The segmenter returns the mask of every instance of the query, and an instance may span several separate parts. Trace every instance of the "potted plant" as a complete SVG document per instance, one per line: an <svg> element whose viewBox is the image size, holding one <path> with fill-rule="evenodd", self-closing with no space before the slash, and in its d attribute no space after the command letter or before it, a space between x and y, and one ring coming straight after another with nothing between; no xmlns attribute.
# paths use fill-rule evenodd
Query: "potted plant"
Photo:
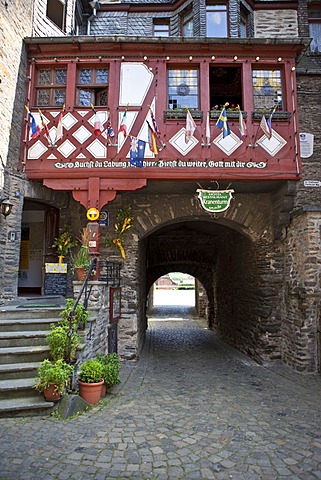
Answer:
<svg viewBox="0 0 321 480"><path fill-rule="evenodd" d="M73 360L75 356L77 346L79 345L80 339L77 333L73 327L70 339L68 334L69 330L69 324L60 324L58 325L52 325L49 333L46 338L50 349L50 354L54 361L61 359L66 361ZM70 348L69 345L69 340L70 342Z"/></svg>
<svg viewBox="0 0 321 480"><path fill-rule="evenodd" d="M64 228L59 230L59 235L56 239L55 237L52 247L56 248L58 255L58 257L59 263L63 263L64 256L66 256L69 252L76 244L76 243L73 239L72 235L68 229Z"/></svg>
<svg viewBox="0 0 321 480"><path fill-rule="evenodd" d="M89 312L84 306L83 304L78 303L73 314L72 321L75 329L80 328L84 328L89 316ZM60 316L63 320L63 324L69 324L69 315L73 308L75 303L75 300L71 298L65 299L66 307L60 314Z"/></svg>
<svg viewBox="0 0 321 480"><path fill-rule="evenodd" d="M119 372L121 367L121 363L119 357L117 353L109 353L105 355L101 354L97 355L97 359L103 366L103 375L104 383L102 387L102 391L101 395L105 397L107 389L115 385L120 383Z"/></svg>
<svg viewBox="0 0 321 480"><path fill-rule="evenodd" d="M60 359L53 363L46 358L40 365L37 372L36 383L34 387L38 392L44 393L45 400L50 401L56 401L60 399L62 395L64 389L68 384L68 382L73 371L73 367L69 365L62 359Z"/></svg>
<svg viewBox="0 0 321 480"><path fill-rule="evenodd" d="M88 227L84 227L81 232L79 240L80 246L77 252L72 257L73 270L76 271L77 277L78 280L83 281L85 277L91 262L91 259L89 251L90 233Z"/></svg>
<svg viewBox="0 0 321 480"><path fill-rule="evenodd" d="M91 359L86 361L82 364L80 369L78 382L79 386L79 394L87 403L92 404L96 404L99 402L101 395L101 389L104 382L103 377L103 365L99 361L95 359Z"/></svg>

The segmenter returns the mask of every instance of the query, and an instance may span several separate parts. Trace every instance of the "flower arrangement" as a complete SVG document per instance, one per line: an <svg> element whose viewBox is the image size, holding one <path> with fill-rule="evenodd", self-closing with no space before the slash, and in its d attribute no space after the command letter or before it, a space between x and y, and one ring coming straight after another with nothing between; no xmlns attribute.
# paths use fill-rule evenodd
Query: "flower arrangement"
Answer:
<svg viewBox="0 0 321 480"><path fill-rule="evenodd" d="M120 208L117 214L116 218L116 222L114 226L114 230L115 236L111 239L106 239L105 246L114 246L118 248L120 252L122 258L125 259L126 255L123 242L125 237L130 229L132 228L134 218L132 214L131 205L127 205L122 208Z"/></svg>
<svg viewBox="0 0 321 480"><path fill-rule="evenodd" d="M59 230L59 236L54 239L54 244L53 242L52 247L56 248L57 252L58 252L58 256L63 256L67 255L72 248L76 245L76 243L73 239L72 235L68 229L64 228L63 228Z"/></svg>
<svg viewBox="0 0 321 480"><path fill-rule="evenodd" d="M230 106L229 102L227 102L223 105L219 105L217 104L212 107L212 110L217 110L221 111L224 108L226 108L227 111L238 111L240 110L240 106L237 104L231 104Z"/></svg>

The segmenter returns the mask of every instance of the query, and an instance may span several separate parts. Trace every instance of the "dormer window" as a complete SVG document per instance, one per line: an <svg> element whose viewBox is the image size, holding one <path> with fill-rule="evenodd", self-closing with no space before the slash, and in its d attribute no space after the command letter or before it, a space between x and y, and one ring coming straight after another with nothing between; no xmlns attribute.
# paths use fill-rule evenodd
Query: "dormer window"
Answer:
<svg viewBox="0 0 321 480"><path fill-rule="evenodd" d="M165 19L154 19L153 24L153 36L156 37L169 37L170 35L170 25L169 20Z"/></svg>
<svg viewBox="0 0 321 480"><path fill-rule="evenodd" d="M57 26L63 31L65 30L65 0L47 0L47 5L46 16Z"/></svg>
<svg viewBox="0 0 321 480"><path fill-rule="evenodd" d="M228 37L227 12L227 3L216 3L208 2L206 6L206 37L215 37L224 38Z"/></svg>
<svg viewBox="0 0 321 480"><path fill-rule="evenodd" d="M310 46L310 51L313 53L321 53L321 10L319 9L309 9L309 36L312 38Z"/></svg>
<svg viewBox="0 0 321 480"><path fill-rule="evenodd" d="M183 13L181 17L181 33L183 37L193 37L193 13L192 9L189 9Z"/></svg>

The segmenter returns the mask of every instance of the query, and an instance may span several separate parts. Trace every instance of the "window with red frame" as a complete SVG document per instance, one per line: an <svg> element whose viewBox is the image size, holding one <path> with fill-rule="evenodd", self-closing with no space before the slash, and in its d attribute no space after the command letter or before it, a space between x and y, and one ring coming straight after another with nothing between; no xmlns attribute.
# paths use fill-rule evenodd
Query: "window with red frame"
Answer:
<svg viewBox="0 0 321 480"><path fill-rule="evenodd" d="M88 107L92 104L96 106L107 106L108 98L109 69L105 67L82 67L78 69L77 76L77 106L84 107Z"/></svg>
<svg viewBox="0 0 321 480"><path fill-rule="evenodd" d="M37 106L41 107L58 106L62 106L65 104L66 88L67 73L67 69L63 67L57 68L49 68L44 67L37 70L36 83L36 98L35 102Z"/></svg>

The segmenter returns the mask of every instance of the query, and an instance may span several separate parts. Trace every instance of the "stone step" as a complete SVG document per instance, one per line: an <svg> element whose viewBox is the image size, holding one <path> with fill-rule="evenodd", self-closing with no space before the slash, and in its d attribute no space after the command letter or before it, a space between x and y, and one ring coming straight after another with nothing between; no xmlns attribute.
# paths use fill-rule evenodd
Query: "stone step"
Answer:
<svg viewBox="0 0 321 480"><path fill-rule="evenodd" d="M36 346L8 347L0 348L0 364L23 363L33 362L37 362L41 361L46 358L49 358L49 349L48 345L44 346Z"/></svg>
<svg viewBox="0 0 321 480"><path fill-rule="evenodd" d="M54 406L54 402L49 402L45 401L42 395L38 394L37 396L31 397L24 397L12 399L6 399L0 400L0 418L10 417L14 417L43 415L48 415L52 410Z"/></svg>
<svg viewBox="0 0 321 480"><path fill-rule="evenodd" d="M48 334L48 330L39 330L35 331L29 330L31 331L22 331L4 332L0 332L0 348L7 347L35 346L47 345L46 337Z"/></svg>
<svg viewBox="0 0 321 480"><path fill-rule="evenodd" d="M35 319L45 319L49 317L55 318L59 316L59 314L63 309L63 307L45 308L31 308L9 307L0 307L0 320L6 318L15 320L22 319L28 319L26 318Z"/></svg>
<svg viewBox="0 0 321 480"><path fill-rule="evenodd" d="M20 319L4 318L0 318L0 336L2 332L26 331L43 330L50 331L50 325L56 323L61 319L58 312L57 317L48 316L48 318L27 318L25 317Z"/></svg>
<svg viewBox="0 0 321 480"><path fill-rule="evenodd" d="M4 400L10 397L11 399L25 397L32 397L36 395L36 390L33 388L35 384L35 380L34 376L29 378L13 379L4 380L0 380L0 400Z"/></svg>
<svg viewBox="0 0 321 480"><path fill-rule="evenodd" d="M41 362L31 362L27 363L22 363L4 364L0 364L0 380L5 380L22 378L31 377L36 377L38 368L39 368Z"/></svg>

